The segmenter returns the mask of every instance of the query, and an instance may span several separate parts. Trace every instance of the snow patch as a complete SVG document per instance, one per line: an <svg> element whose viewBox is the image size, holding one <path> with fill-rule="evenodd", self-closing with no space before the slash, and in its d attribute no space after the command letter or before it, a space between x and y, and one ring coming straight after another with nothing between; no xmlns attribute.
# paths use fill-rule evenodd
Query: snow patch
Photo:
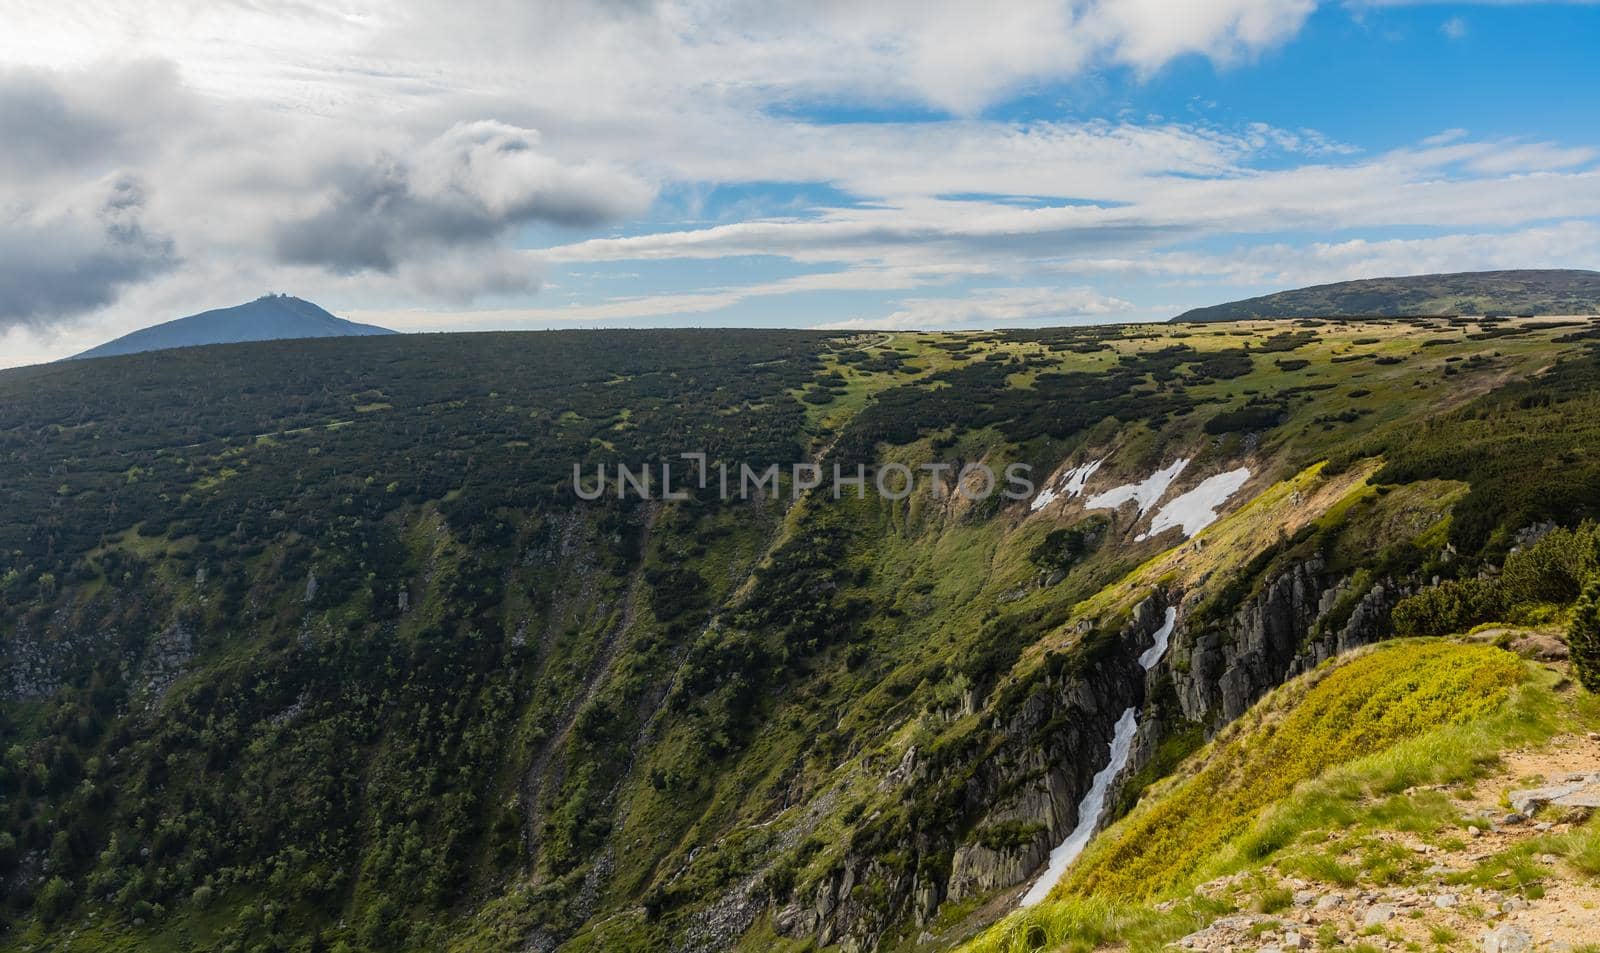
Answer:
<svg viewBox="0 0 1600 953"><path fill-rule="evenodd" d="M1063 842L1051 851L1045 871L1037 878L1019 902L1022 907L1035 905L1046 897L1070 865L1087 845L1099 826L1110 784L1127 765L1137 725L1135 708L1130 707L1123 712L1116 724L1107 765L1094 776L1090 789L1079 804L1076 827Z"/></svg>
<svg viewBox="0 0 1600 953"><path fill-rule="evenodd" d="M1248 468L1241 468L1209 477L1194 488L1168 502L1154 517L1148 532L1136 536L1137 541L1149 538L1174 527L1181 527L1186 538L1194 535L1218 518L1217 510L1250 479L1251 474Z"/></svg>
<svg viewBox="0 0 1600 953"><path fill-rule="evenodd" d="M1030 505L1030 510L1036 512L1062 496L1073 498L1083 493L1086 481L1104 463L1104 458L1067 470L1056 482L1057 486L1047 487L1039 493Z"/></svg>
<svg viewBox="0 0 1600 953"><path fill-rule="evenodd" d="M1104 463L1105 458L1101 458L1083 465L1068 472L1062 490L1070 497L1078 496L1084 491L1087 479L1095 473Z"/></svg>
<svg viewBox="0 0 1600 953"><path fill-rule="evenodd" d="M1138 662L1144 669L1149 670L1155 666L1166 652L1170 637L1175 627L1176 611L1175 607L1168 607L1165 612L1164 622L1153 634L1154 644L1139 656Z"/></svg>
<svg viewBox="0 0 1600 953"><path fill-rule="evenodd" d="M1055 500L1058 496L1057 490L1051 487L1045 487L1035 498L1030 505L1030 511L1036 512Z"/></svg>
<svg viewBox="0 0 1600 953"><path fill-rule="evenodd" d="M1090 498L1084 506L1089 509L1115 509L1130 501L1136 501L1141 515L1161 499L1174 480L1190 461L1190 458L1179 458L1167 467L1152 474L1140 482L1121 485Z"/></svg>

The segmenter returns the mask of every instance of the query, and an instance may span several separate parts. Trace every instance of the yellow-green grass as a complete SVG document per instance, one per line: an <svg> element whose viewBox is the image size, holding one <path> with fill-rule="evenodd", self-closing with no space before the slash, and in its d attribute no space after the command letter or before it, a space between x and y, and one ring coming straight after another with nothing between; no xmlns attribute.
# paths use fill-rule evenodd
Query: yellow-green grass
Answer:
<svg viewBox="0 0 1600 953"><path fill-rule="evenodd" d="M1529 677L1533 670L1510 654L1491 647L1436 640L1402 640L1339 658L1273 692L1144 798L1131 814L1101 834L1044 903L1012 915L971 943L972 953L1003 953L1041 949L1087 949L1104 942L1121 942L1133 949L1154 949L1202 925L1209 908L1189 891L1198 882L1258 865L1287 847L1315 839L1312 833L1348 829L1362 822L1405 826L1395 795L1415 785L1468 780L1494 761L1503 746L1547 738L1561 722L1562 705L1545 676ZM1337 881L1351 874L1330 868L1325 879ZM1179 900L1164 910L1149 905L1162 898Z"/></svg>
<svg viewBox="0 0 1600 953"><path fill-rule="evenodd" d="M1395 645L1358 655L1290 686L1286 706L1270 704L1257 709L1257 716L1212 746L1201 768L1163 799L1136 813L1076 866L1057 892L1141 899L1181 883L1222 847L1244 832L1262 810L1330 767L1373 754L1442 725L1462 723L1498 707L1524 671L1516 657L1494 648L1447 643Z"/></svg>

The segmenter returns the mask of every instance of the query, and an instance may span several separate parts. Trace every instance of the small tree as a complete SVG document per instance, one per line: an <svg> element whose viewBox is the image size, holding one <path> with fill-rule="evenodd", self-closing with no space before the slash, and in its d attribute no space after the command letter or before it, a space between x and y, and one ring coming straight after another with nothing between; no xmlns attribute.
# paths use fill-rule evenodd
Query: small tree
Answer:
<svg viewBox="0 0 1600 953"><path fill-rule="evenodd" d="M1589 692L1600 693L1600 579L1594 579L1588 583L1574 608L1568 632L1568 646L1571 663L1577 679Z"/></svg>
<svg viewBox="0 0 1600 953"><path fill-rule="evenodd" d="M47 882L40 892L35 902L35 910L44 921L53 923L66 914L72 906L74 898L70 886L63 878L56 876Z"/></svg>

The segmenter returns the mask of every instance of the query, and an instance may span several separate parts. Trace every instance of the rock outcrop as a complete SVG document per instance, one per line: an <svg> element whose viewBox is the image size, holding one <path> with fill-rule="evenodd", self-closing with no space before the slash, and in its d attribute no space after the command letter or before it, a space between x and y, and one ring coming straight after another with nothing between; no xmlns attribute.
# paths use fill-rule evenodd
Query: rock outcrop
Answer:
<svg viewBox="0 0 1600 953"><path fill-rule="evenodd" d="M1357 598L1346 619L1337 626L1330 625L1335 610L1351 593L1347 579L1329 579L1322 558L1313 556L1268 579L1257 592L1235 609L1226 625L1194 629L1181 622L1174 636L1171 671L1184 717L1214 731L1238 717L1269 690L1332 657L1387 635L1389 610L1411 589L1382 579Z"/></svg>
<svg viewBox="0 0 1600 953"><path fill-rule="evenodd" d="M1044 672L1009 711L991 709L990 746L984 752L980 770L968 763L932 767L924 784L954 786L964 822L957 827L920 830L908 849L916 862L895 868L866 853L850 853L808 893L793 898L773 917L781 934L812 937L819 945L837 945L846 950L874 950L890 927L910 921L920 927L932 919L941 904L1018 886L1041 871L1051 850L1077 823L1077 805L1102 767L1121 711L1144 703L1145 673L1135 660L1164 616L1168 601L1161 594L1137 604L1128 620L1106 639L1095 660L1079 671ZM1003 830L1013 835L998 841L988 834ZM1004 704L1004 697L990 699L991 707Z"/></svg>

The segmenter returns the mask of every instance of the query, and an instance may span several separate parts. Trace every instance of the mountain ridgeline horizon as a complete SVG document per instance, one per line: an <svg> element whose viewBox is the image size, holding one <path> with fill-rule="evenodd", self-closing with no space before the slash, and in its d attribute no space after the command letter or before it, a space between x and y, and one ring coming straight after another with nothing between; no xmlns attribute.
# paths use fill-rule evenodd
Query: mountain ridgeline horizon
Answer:
<svg viewBox="0 0 1600 953"><path fill-rule="evenodd" d="M1600 271L1523 269L1355 279L1300 288L1188 310L1170 320L1174 323L1264 319L1452 316L1462 314L1494 316L1600 314ZM339 318L314 303L288 294L267 294L244 304L210 310L137 330L67 358L73 360L211 344L310 338L396 334L392 330Z"/></svg>
<svg viewBox="0 0 1600 953"><path fill-rule="evenodd" d="M1173 319L1174 323L1263 319L1451 316L1460 315L1567 315L1600 313L1600 271L1564 269L1524 269L1415 275L1358 279L1305 287L1186 311Z"/></svg>
<svg viewBox="0 0 1600 953"><path fill-rule="evenodd" d="M170 350L0 372L0 950L432 951L1047 950L1275 942L1355 949L1375 937L1459 950L1596 888L1600 829L1558 803L1531 823L1499 821L1499 757L1600 729L1600 500L1600 317L1309 317L950 333L695 329L350 336ZM779 467L778 491L730 495L685 478L667 495L575 493L572 474L673 464L700 452L709 466ZM930 474L905 496L795 487L795 465ZM976 466L1032 473L1032 497L959 492ZM1577 944L1582 919L1537 928ZM1473 903L1421 901L1482 887Z"/></svg>
<svg viewBox="0 0 1600 953"><path fill-rule="evenodd" d="M388 335L396 333L388 329L343 319L308 301L285 294L269 294L240 305L210 310L137 330L72 356L67 360L77 360L194 346L274 340L353 336Z"/></svg>

